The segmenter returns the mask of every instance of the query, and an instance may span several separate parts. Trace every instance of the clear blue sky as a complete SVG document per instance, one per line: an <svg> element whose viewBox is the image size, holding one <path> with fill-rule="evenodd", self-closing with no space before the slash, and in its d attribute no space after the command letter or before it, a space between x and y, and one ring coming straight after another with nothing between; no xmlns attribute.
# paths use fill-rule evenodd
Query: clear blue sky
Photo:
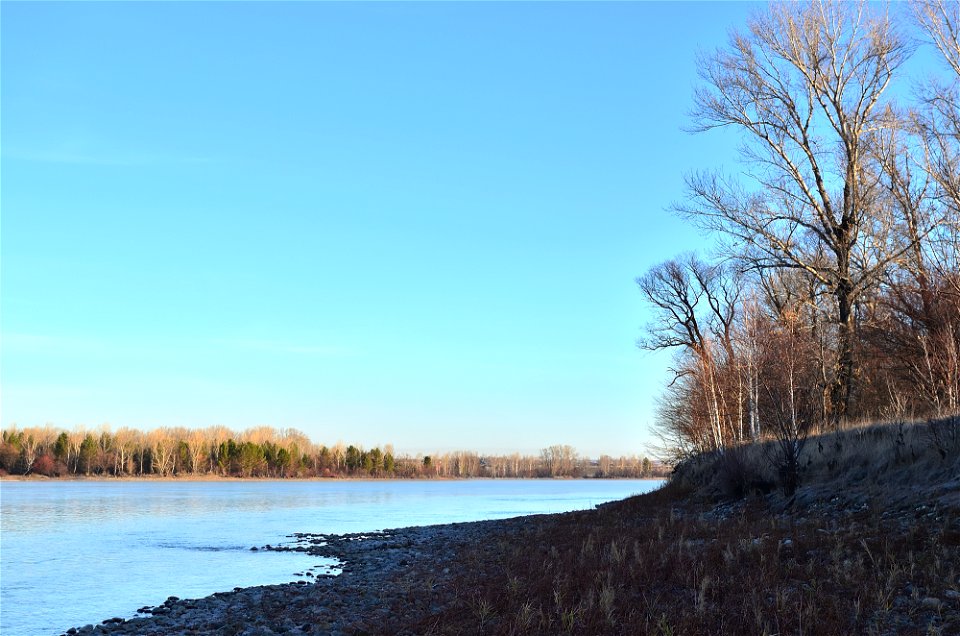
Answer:
<svg viewBox="0 0 960 636"><path fill-rule="evenodd" d="M2 3L2 424L150 428L161 426L296 427L322 443L394 444L399 452L472 449L484 452L532 452L551 444L571 444L586 455L643 453L668 360L634 347L647 316L633 279L653 264L698 244L698 235L664 210L682 195L684 173L719 163L733 153L720 137L685 134L695 76L695 52L724 43L728 28L743 24L751 5L719 3L487 4L393 3Z"/></svg>

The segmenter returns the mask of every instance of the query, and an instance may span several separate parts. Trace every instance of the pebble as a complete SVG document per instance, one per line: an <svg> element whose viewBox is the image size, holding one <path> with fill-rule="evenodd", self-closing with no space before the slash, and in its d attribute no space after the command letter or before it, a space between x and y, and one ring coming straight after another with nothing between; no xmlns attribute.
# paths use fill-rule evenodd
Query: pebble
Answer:
<svg viewBox="0 0 960 636"><path fill-rule="evenodd" d="M941 608L942 602L939 598L933 597L925 597L921 602L921 606L925 609L933 609L935 610Z"/></svg>

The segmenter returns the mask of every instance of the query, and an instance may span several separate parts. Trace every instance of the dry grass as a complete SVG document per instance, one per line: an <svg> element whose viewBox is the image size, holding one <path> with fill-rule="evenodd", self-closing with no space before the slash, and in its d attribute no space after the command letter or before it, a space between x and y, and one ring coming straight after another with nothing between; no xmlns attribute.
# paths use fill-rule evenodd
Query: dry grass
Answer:
<svg viewBox="0 0 960 636"><path fill-rule="evenodd" d="M957 453L945 457L931 446L922 427L894 427L864 427L811 440L805 487L789 502L775 493L717 506L692 490L690 475L656 492L588 512L533 518L527 523L506 524L486 542L461 551L452 602L438 609L429 620L410 629L415 633L466 634L960 634L960 496ZM756 447L740 458L748 470L750 460L762 459L763 450ZM700 466L707 489L716 486L717 477Z"/></svg>
<svg viewBox="0 0 960 636"><path fill-rule="evenodd" d="M839 495L851 491L883 489L886 497L899 497L909 500L918 496L936 496L935 491L956 492L960 475L960 416L946 419L910 423L856 424L841 430L812 436L807 441L800 456L801 499L809 499L833 493ZM739 498L746 495L767 494L778 487L775 467L777 449L772 441L699 456L680 466L674 480L694 490L700 495L718 500Z"/></svg>

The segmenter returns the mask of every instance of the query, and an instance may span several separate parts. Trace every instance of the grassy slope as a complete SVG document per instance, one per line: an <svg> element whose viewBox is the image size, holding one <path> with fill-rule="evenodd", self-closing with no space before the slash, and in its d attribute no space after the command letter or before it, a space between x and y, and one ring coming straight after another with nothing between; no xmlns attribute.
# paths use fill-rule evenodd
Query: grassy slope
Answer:
<svg viewBox="0 0 960 636"><path fill-rule="evenodd" d="M416 633L481 634L960 634L960 420L953 420L932 434L929 425L864 427L810 439L803 456L804 484L794 497L759 493L770 476L767 446L746 448L734 458L704 457L687 465L668 486L657 492L585 512L533 518L524 525L506 525L483 543L461 551L452 602L409 630Z"/></svg>

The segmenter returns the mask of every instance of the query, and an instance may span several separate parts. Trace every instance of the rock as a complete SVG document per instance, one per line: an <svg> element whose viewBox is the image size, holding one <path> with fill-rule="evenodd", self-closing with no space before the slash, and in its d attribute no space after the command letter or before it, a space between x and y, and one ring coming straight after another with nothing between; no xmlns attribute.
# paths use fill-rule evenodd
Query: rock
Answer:
<svg viewBox="0 0 960 636"><path fill-rule="evenodd" d="M921 606L925 609L932 609L936 610L940 608L943 602L938 598L934 597L925 597L921 602Z"/></svg>
<svg viewBox="0 0 960 636"><path fill-rule="evenodd" d="M960 591L954 590L949 590L944 593L945 597L951 600L960 600Z"/></svg>

